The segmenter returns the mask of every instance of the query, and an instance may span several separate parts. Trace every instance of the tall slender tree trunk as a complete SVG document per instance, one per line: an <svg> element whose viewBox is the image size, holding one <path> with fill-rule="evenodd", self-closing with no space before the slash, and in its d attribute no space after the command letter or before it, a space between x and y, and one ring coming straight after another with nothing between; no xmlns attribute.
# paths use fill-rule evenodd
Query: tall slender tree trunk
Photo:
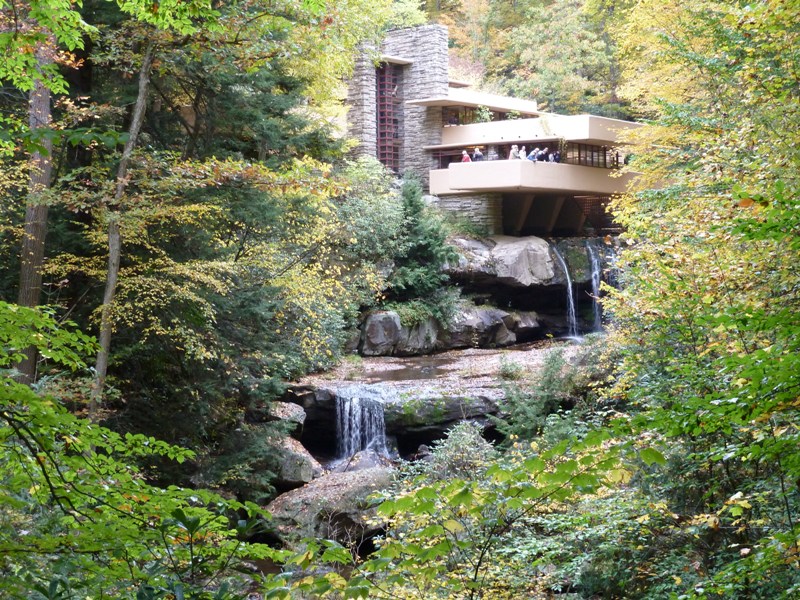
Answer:
<svg viewBox="0 0 800 600"><path fill-rule="evenodd" d="M40 304L42 281L42 273L47 225L48 207L45 194L51 185L53 140L48 137L41 138L42 150L34 152L30 160L29 186L24 228L21 247L21 263L19 287L18 304L28 307L34 307ZM32 131L50 127L51 119L51 92L38 78L29 96L29 126ZM30 385L35 379L38 354L36 348L32 346L24 350L25 358L15 365L19 373L17 380ZM48 59L40 57L39 64L43 65Z"/></svg>
<svg viewBox="0 0 800 600"><path fill-rule="evenodd" d="M151 71L155 50L155 41L149 41L145 51L139 75L138 92L128 133L129 135L117 171L115 193L113 200L109 202L106 209L108 222L108 262L106 282L101 313L101 320L99 336L99 347L95 367L95 375L90 398L89 419L96 422L101 401L102 403L109 359L113 324L112 313L121 259L122 237L120 227L120 215L118 206L124 195L127 184L127 172L132 154L137 142L145 114Z"/></svg>

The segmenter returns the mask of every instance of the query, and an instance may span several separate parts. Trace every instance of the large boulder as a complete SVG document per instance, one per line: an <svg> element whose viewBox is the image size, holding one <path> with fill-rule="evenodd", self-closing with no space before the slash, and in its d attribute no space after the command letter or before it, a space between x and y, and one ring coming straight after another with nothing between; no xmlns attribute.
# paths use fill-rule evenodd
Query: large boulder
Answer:
<svg viewBox="0 0 800 600"><path fill-rule="evenodd" d="M590 284L592 277L592 266L586 239L582 238L566 238L558 241L555 246L567 265L572 283L575 284ZM561 277L561 267L558 267L559 277Z"/></svg>
<svg viewBox="0 0 800 600"><path fill-rule="evenodd" d="M515 311L510 313L505 321L507 328L515 334L518 339L528 339L540 333L542 326L539 316L535 311Z"/></svg>
<svg viewBox="0 0 800 600"><path fill-rule="evenodd" d="M511 313L489 306L471 306L462 309L446 327L441 326L434 318L428 318L410 327L401 326L398 314L392 311L379 311L368 314L362 327L361 353L366 356L416 356L444 350L473 347L488 348L508 346L517 342L519 338L531 339L540 328L536 313L526 312Z"/></svg>
<svg viewBox="0 0 800 600"><path fill-rule="evenodd" d="M512 324L509 313L496 308L488 307L472 307L461 311L446 329L440 333L438 346L441 350L471 347L491 347L506 346L516 342L516 335L508 329L507 323Z"/></svg>
<svg viewBox="0 0 800 600"><path fill-rule="evenodd" d="M274 484L277 489L284 490L296 488L309 482L323 473L323 469L321 465L300 442L290 437L285 437L281 439L278 451L278 465Z"/></svg>
<svg viewBox="0 0 800 600"><path fill-rule="evenodd" d="M304 538L316 538L333 539L345 544L357 544L372 537L382 529L377 520L376 503L368 498L374 492L389 487L392 469L381 467L361 470L327 474L314 480L308 484L279 496L266 507L272 516L273 533L285 546L292 547Z"/></svg>
<svg viewBox="0 0 800 600"><path fill-rule="evenodd" d="M409 327L402 325L398 314L393 311L373 311L366 316L363 323L361 337L359 345L361 354L365 356L387 356L392 355L409 356L429 353L436 348L439 328L435 319L428 318Z"/></svg>
<svg viewBox="0 0 800 600"><path fill-rule="evenodd" d="M451 243L459 253L459 262L447 266L446 271L452 278L475 283L500 284L512 287L548 286L558 283L558 271L554 265L548 242L538 237L529 237L494 236L484 239L460 238L452 239Z"/></svg>
<svg viewBox="0 0 800 600"><path fill-rule="evenodd" d="M303 426L306 418L306 414L303 408L296 404L289 402L271 402L267 408L267 413L272 420L278 420L289 424L291 435L298 435L302 433Z"/></svg>
<svg viewBox="0 0 800 600"><path fill-rule="evenodd" d="M487 427L492 425L491 416L498 414L498 399L503 396L500 388L487 388L477 384L474 388L467 386L459 389L445 388L430 381L426 382L421 380L410 386L397 386L386 384L363 385L383 405L386 434L403 457L415 451L419 444L442 438L455 423L465 419L473 420ZM303 402L308 414L303 439L304 446L317 455L329 456L337 446L335 432L337 392L353 386L349 382L345 385L341 382L328 388L318 388L300 387L290 390L289 396ZM354 460L352 466L370 461L371 457L365 455Z"/></svg>
<svg viewBox="0 0 800 600"><path fill-rule="evenodd" d="M360 346L360 353L366 356L372 356L391 355L400 340L402 330L399 315L392 311L375 311L367 315L363 325Z"/></svg>
<svg viewBox="0 0 800 600"><path fill-rule="evenodd" d="M432 433L442 434L456 423L463 420L474 420L485 424L489 424L489 416L498 414L498 407L495 401L483 395L472 395L467 393L443 394L441 390L421 385L412 391L401 394L387 394L384 403L384 415L387 433L395 435L399 437Z"/></svg>
<svg viewBox="0 0 800 600"><path fill-rule="evenodd" d="M337 461L327 466L331 472L345 472L356 471L381 467L390 467L392 464L392 459L385 455L374 450L369 449L360 451L351 457Z"/></svg>
<svg viewBox="0 0 800 600"><path fill-rule="evenodd" d="M266 402L248 409L246 416L247 420L252 423L267 423L279 421L283 421L290 424L290 429L293 433L301 431L306 415L304 410L299 405L289 402Z"/></svg>
<svg viewBox="0 0 800 600"><path fill-rule="evenodd" d="M409 356L414 355L427 354L431 352L436 348L439 334L439 327L437 321L430 317L410 327L402 326L399 339L395 347L395 354L401 356Z"/></svg>

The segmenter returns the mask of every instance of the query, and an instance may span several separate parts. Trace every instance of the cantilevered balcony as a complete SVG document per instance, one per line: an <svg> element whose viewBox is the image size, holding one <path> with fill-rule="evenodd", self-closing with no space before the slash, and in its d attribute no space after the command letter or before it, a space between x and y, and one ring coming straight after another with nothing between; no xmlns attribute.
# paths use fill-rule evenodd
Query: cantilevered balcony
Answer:
<svg viewBox="0 0 800 600"><path fill-rule="evenodd" d="M459 194L475 192L518 192L609 195L624 191L632 176L631 174L622 174L616 170L561 163L538 162L517 160L499 160L462 163L451 163L447 169L438 169L430 172L430 192L436 195Z"/></svg>
<svg viewBox="0 0 800 600"><path fill-rule="evenodd" d="M607 145L612 146L620 142L620 133L639 126L635 123L590 115L565 116L552 114L542 114L540 117L447 126L442 129L441 144L426 146L427 151L462 146L508 145L512 143L527 144L530 149L538 142L544 142L561 140L578 142L602 146Z"/></svg>

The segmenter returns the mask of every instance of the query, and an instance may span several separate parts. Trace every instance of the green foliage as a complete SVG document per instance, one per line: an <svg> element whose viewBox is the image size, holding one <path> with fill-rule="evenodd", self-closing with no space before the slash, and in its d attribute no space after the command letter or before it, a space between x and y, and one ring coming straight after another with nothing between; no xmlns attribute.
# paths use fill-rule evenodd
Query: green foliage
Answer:
<svg viewBox="0 0 800 600"><path fill-rule="evenodd" d="M446 243L446 229L441 218L424 204L420 182L411 175L404 177L402 192L402 202L404 218L402 236L402 252L395 260L395 267L389 279L389 286L387 292L387 300L393 302L404 302L416 300L429 306L432 315L448 319L449 307L452 297L442 290L448 279L442 269L447 262L457 259L456 251Z"/></svg>
<svg viewBox="0 0 800 600"><path fill-rule="evenodd" d="M568 367L562 350L553 350L547 354L543 367L535 383L527 389L517 385L505 387L505 398L501 406L503 417L497 420L498 428L507 436L518 437L525 440L532 440L541 434L548 416L568 407L566 403L572 399L574 373Z"/></svg>
<svg viewBox="0 0 800 600"><path fill-rule="evenodd" d="M340 249L344 259L354 264L365 262L373 265L375 269L385 269L405 248L408 242L403 239L405 220L404 212L395 187L395 176L373 157L360 157L354 161L345 161L336 171L346 183L346 189L335 200L337 214L343 228L340 235Z"/></svg>
<svg viewBox="0 0 800 600"><path fill-rule="evenodd" d="M389 192L373 197L371 191L388 188L384 173L344 171L335 177L319 163L294 163L279 172L240 161L181 161L169 155L138 162L131 171L131 184L139 200L122 221L130 252L119 283L114 384L124 391L124 401L112 406L106 423L125 430L139 431L198 448L191 474L168 465L158 465L164 480L197 481L209 486L223 486L245 498L266 498L276 458L269 446L279 433L273 425L250 426L249 419L282 392L282 380L334 363L342 347L348 326L354 322L359 306L370 304L384 283L376 265L393 253L400 212L395 223L378 221L374 206L391 211ZM75 257L66 263L73 276L79 267L88 279L94 273L91 259ZM377 241L359 229L368 223L390 236L386 242ZM363 248L352 240L357 235L365 239ZM178 412L187 419L170 418Z"/></svg>
<svg viewBox="0 0 800 600"><path fill-rule="evenodd" d="M403 302L384 302L382 306L385 310L390 310L397 313L403 326L412 327L422 323L429 319L433 319L440 323L450 323L455 316L459 305L460 296L458 288L442 287L434 292L426 298L417 298Z"/></svg>
<svg viewBox="0 0 800 600"><path fill-rule="evenodd" d="M55 398L42 397L26 386L14 382L5 373L0 384L0 500L0 569L5 575L0 583L0 595L9 597L66 598L113 596L118 598L167 597L170 593L199 598L210 589L221 598L241 598L246 584L233 570L245 559L273 555L271 550L258 545L246 546L242 540L256 525L256 517L263 514L256 506L227 502L204 491L152 487L134 465L135 461L155 457L182 462L193 457L191 452L140 434L121 435L70 414ZM17 360L13 350L32 343L54 363L74 369L82 366L79 356L93 347L89 339L72 329L62 328L47 314L14 305L0 304L0 319L4 350L0 355L0 364L7 366ZM243 516L230 521L236 510Z"/></svg>
<svg viewBox="0 0 800 600"><path fill-rule="evenodd" d="M169 109L155 112L152 117L152 132L162 144L183 154L184 158L242 158L252 161L257 160L277 169L293 157L311 156L321 160L331 161L341 155L341 143L335 140L328 124L308 111L297 110L305 101L304 95L308 82L299 75L291 72L291 63L287 60L271 60L269 68L242 70L242 48L234 43L212 48L201 46L188 49L171 66L173 72L170 77L158 82L159 90ZM191 90L191 112L184 107L187 85Z"/></svg>
<svg viewBox="0 0 800 600"><path fill-rule="evenodd" d="M800 55L793 42L798 5L771 1L756 5L704 3L702 8L645 1L630 13L623 45L628 57L631 81L628 92L654 120L638 137L636 168L643 174L636 191L616 201L615 211L627 230L628 247L621 257L626 286L608 296L616 328L613 341L623 352L616 383L605 395L625 402L627 412L619 421L620 432L662 442L667 460L663 467L648 469L641 484L656 502L666 502L697 541L690 546L702 568L682 591L686 598L789 598L797 594L798 501L795 486L800 470L797 421L799 276L796 211L798 150L788 139L799 124L798 96L788 88L795 84Z"/></svg>
<svg viewBox="0 0 800 600"><path fill-rule="evenodd" d="M65 93L68 88L55 60L41 60L47 54L55 55L60 45L70 51L83 50L86 38L99 32L96 26L87 23L80 11L80 3L64 2L53 0L35 0L19 5L14 0L0 3L4 18L11 26L0 34L0 54L4 57L0 64L0 79L9 82L22 91L30 91L38 79L56 93ZM156 5L148 0L117 0L118 8L141 22L162 30L167 30L186 35L197 32L201 28L207 31L214 29L214 22L219 14L208 0L165 0Z"/></svg>
<svg viewBox="0 0 800 600"><path fill-rule="evenodd" d="M563 443L548 451L539 453L533 447L518 445L506 456L498 457L492 447L481 440L478 426L462 424L452 430L449 438L434 449L430 462L412 466L396 488L388 492L378 511L389 523L385 538L376 541L377 550L365 560L353 565L346 580L342 575L313 577L293 581L290 573L272 579L268 586L279 597L289 597L290 589L321 589L325 585L347 597L462 598L509 598L530 597L554 589L543 567L547 562L531 562L531 555L516 546L520 536L535 530L533 522L537 517L561 510L568 511L572 497L601 490L607 477L613 479L619 475L617 450L602 447L606 437L601 434L590 435L581 443ZM347 559L340 551L326 555L317 548L298 556L299 564L306 567L314 560L331 563Z"/></svg>
<svg viewBox="0 0 800 600"><path fill-rule="evenodd" d="M444 215L444 219L448 229L450 236L456 236L460 235L481 238L487 237L490 233L488 228L485 224L477 223L467 218L462 217L455 213L449 212Z"/></svg>
<svg viewBox="0 0 800 600"><path fill-rule="evenodd" d="M500 367L499 374L502 379L507 380L515 381L520 379L524 376L525 370L522 364L511 359L506 355L502 355L500 361Z"/></svg>
<svg viewBox="0 0 800 600"><path fill-rule="evenodd" d="M563 0L547 2L504 2L496 0L464 0L456 7L443 8L437 19L448 27L452 45L451 66L459 71L459 77L474 81L488 91L502 90L513 95L538 101L540 108L551 111L573 113L585 112L626 119L630 112L626 102L619 96L620 70L613 30L630 3Z"/></svg>
<svg viewBox="0 0 800 600"><path fill-rule="evenodd" d="M483 429L479 424L468 421L463 421L452 427L447 433L447 438L433 443L431 456L420 462L406 464L403 476L407 481L420 477L426 481L433 481L456 478L469 479L484 471L498 459L499 455L492 445L483 438Z"/></svg>
<svg viewBox="0 0 800 600"><path fill-rule="evenodd" d="M391 14L386 24L387 28L403 28L412 27L425 24L426 20L426 15L420 8L420 3L415 0L393 0L391 3Z"/></svg>
<svg viewBox="0 0 800 600"><path fill-rule="evenodd" d="M45 358L73 369L83 366L82 351L91 351L94 347L94 340L74 328L74 323L67 323L63 327L54 319L52 311L37 311L0 301L0 364L0 368L8 369L22 358L22 351L29 346L37 346Z"/></svg>
<svg viewBox="0 0 800 600"><path fill-rule="evenodd" d="M589 24L580 9L580 3L573 0L561 0L545 5L530 5L519 25L512 29L508 37L508 45L502 66L503 84L506 90L512 94L535 99L549 111L572 113L580 112L607 101L603 96L608 94L607 84L610 59L604 44Z"/></svg>
<svg viewBox="0 0 800 600"><path fill-rule="evenodd" d="M493 121L493 115L492 110L482 104L475 109L475 122L480 123L484 123Z"/></svg>

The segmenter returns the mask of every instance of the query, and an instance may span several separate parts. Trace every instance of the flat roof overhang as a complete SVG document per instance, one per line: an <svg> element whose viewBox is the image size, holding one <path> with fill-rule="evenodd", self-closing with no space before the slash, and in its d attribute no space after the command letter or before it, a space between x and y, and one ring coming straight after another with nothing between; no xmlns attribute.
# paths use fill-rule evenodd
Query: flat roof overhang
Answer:
<svg viewBox="0 0 800 600"><path fill-rule="evenodd" d="M398 56L393 55L381 54L379 62L384 63L388 63L400 65L408 65L413 64L413 60Z"/></svg>
<svg viewBox="0 0 800 600"><path fill-rule="evenodd" d="M530 149L542 143L551 143L557 140L600 146L616 146L622 139L619 132L641 126L635 123L588 115L564 116L548 114L541 114L540 116L517 119L455 125L445 125L441 130L441 138L437 142L422 147L426 150L443 150L452 148L497 145L524 144Z"/></svg>
<svg viewBox="0 0 800 600"><path fill-rule="evenodd" d="M449 79L448 82L448 86L451 88L466 88L471 87L472 84L466 81L461 80Z"/></svg>
<svg viewBox="0 0 800 600"><path fill-rule="evenodd" d="M514 159L450 164L449 169L431 170L430 189L431 194L443 195L476 192L522 192L556 194L610 195L623 192L636 174L630 173L621 173L616 170L560 163L538 162Z"/></svg>
<svg viewBox="0 0 800 600"><path fill-rule="evenodd" d="M538 110L537 102L472 91L468 89L450 87L447 95L408 100L406 104L418 106L460 107L475 108L483 106L498 112L517 112L522 115L536 116L548 114Z"/></svg>
<svg viewBox="0 0 800 600"><path fill-rule="evenodd" d="M439 150L456 149L460 148L462 149L478 147L483 148L490 145L509 145L513 143L519 144L521 140L509 140L501 138L496 140L489 139L471 143L458 143L423 146L423 149L432 151ZM522 140L522 143L528 143L527 150L532 150L538 143L558 142L561 138L551 136L549 137L539 137L528 140Z"/></svg>

